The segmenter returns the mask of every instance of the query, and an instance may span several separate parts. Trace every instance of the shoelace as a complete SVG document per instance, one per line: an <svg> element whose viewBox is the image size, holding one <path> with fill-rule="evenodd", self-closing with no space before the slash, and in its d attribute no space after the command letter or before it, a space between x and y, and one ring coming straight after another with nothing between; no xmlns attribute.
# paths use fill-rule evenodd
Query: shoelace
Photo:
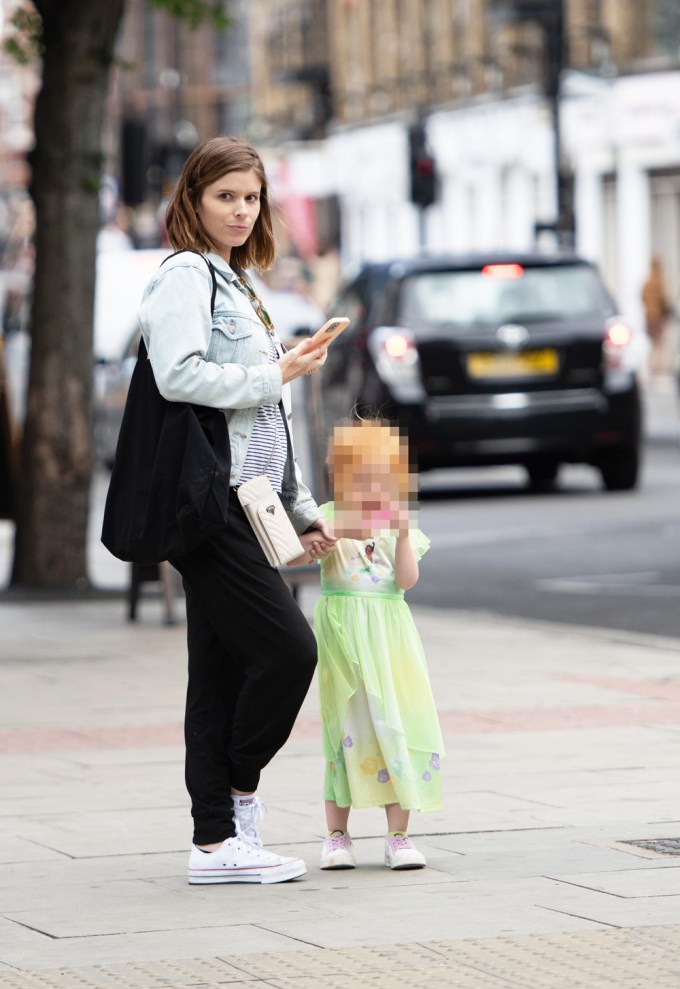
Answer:
<svg viewBox="0 0 680 989"><path fill-rule="evenodd" d="M250 803L240 805L234 808L234 816L237 835L256 847L262 847L262 841L259 834L259 828L262 823L267 812L267 806L256 796Z"/></svg>
<svg viewBox="0 0 680 989"><path fill-rule="evenodd" d="M413 847L410 838L406 835L398 834L400 835L391 835L388 839L390 845L394 851L409 849Z"/></svg>
<svg viewBox="0 0 680 989"><path fill-rule="evenodd" d="M326 849L328 852L332 852L346 848L350 838L345 833L340 835L331 835L325 839Z"/></svg>

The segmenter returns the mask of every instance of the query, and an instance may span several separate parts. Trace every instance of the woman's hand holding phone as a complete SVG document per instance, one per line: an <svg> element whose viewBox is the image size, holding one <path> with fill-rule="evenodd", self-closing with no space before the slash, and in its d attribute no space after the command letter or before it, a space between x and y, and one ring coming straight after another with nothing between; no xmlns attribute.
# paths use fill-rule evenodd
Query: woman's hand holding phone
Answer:
<svg viewBox="0 0 680 989"><path fill-rule="evenodd" d="M284 354L278 362L280 367L284 384L305 374L310 374L321 367L325 362L329 345L349 324L350 320L345 317L334 317L329 320L315 333Z"/></svg>
<svg viewBox="0 0 680 989"><path fill-rule="evenodd" d="M315 333L308 340L309 349L322 345L326 345L333 341L349 324L350 320L346 317L332 317Z"/></svg>

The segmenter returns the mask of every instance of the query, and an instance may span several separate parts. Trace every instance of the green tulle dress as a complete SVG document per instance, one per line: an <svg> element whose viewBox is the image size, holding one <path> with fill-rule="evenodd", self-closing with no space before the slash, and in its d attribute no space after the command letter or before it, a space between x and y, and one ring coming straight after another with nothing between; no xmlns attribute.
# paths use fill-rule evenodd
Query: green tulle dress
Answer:
<svg viewBox="0 0 680 989"><path fill-rule="evenodd" d="M442 808L440 769L443 744L422 645L403 592L396 585L394 575L395 536L386 531L366 540L339 538L335 551L321 561L321 595L315 607L314 625L319 651L318 675L324 758L326 762L324 799L333 800L340 806L369 807L398 802L404 809L427 811ZM428 550L429 541L420 530L412 530L410 536L418 560ZM333 521L333 506L329 503L320 508L326 520Z"/></svg>

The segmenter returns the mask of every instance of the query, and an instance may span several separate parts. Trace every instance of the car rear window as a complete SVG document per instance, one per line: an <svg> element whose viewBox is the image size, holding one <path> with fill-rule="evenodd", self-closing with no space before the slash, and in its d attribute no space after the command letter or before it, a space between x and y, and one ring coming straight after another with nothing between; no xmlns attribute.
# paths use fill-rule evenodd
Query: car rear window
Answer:
<svg viewBox="0 0 680 989"><path fill-rule="evenodd" d="M609 315L612 311L611 302L596 272L587 265L566 264L523 268L518 265L489 265L486 269L422 272L407 276L401 286L399 312L400 320L411 323L425 322L449 327L494 326L513 322L562 321L590 315Z"/></svg>

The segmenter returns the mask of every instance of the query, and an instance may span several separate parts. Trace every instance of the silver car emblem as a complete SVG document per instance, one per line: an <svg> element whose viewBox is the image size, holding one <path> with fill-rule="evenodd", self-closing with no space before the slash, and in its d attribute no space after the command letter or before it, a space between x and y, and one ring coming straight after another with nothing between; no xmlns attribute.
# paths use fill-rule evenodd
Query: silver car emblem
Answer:
<svg viewBox="0 0 680 989"><path fill-rule="evenodd" d="M524 326L517 324L510 323L501 325L496 332L496 337L501 343L510 348L520 348L529 338L529 332Z"/></svg>

